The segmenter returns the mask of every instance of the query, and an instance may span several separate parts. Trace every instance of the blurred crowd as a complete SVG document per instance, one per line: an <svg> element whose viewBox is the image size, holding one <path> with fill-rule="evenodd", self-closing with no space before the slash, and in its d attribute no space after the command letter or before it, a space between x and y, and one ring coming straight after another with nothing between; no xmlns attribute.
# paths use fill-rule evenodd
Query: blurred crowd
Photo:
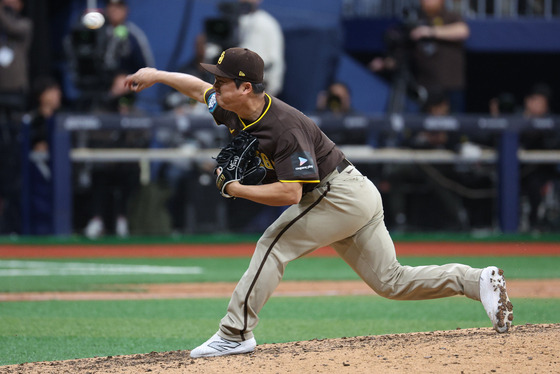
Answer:
<svg viewBox="0 0 560 374"><path fill-rule="evenodd" d="M123 78L142 67L157 65L145 31L128 19L131 5L125 0L107 0L101 10L107 22L99 29L90 29L77 19L64 39L64 56L74 95L65 91L62 78L47 69L30 76L32 38L37 31L24 0L0 0L0 234L21 233L21 165L22 149L29 149L33 163L31 202L34 225L31 234L49 234L49 211L50 175L48 163L50 127L58 111L72 111L104 114L141 115L145 113L134 94L124 89ZM186 225L204 222L202 201L214 199L205 195L211 180L212 163L157 163L152 166L152 183L141 183L141 168L138 162L82 162L73 164L74 230L92 239L105 235L164 234L187 231ZM406 113L410 110L429 116L451 116L466 113L466 43L471 31L460 15L447 8L444 0L420 0L417 12L386 32L387 53L371 59L365 68L386 81L391 91L386 113ZM465 230L492 228L495 224L496 170L491 164L435 165L411 164L364 165L384 196L388 226L395 230ZM261 8L261 0L241 0L220 3L217 17L206 21L192 48L192 59L181 64L177 70L211 82L214 78L198 67L200 62L215 62L223 49L235 46L246 47L260 53L265 63L265 83L269 94L281 97L286 78L285 43L281 26L273 16ZM560 226L560 169L556 164L521 166L522 230L554 230ZM214 134L182 134L164 139L147 130L107 130L74 132L72 141L73 147L116 148L215 146L220 143ZM406 131L396 136L380 136L376 146L416 149L443 149L458 153L497 148L495 136L480 136L441 131ZM488 114L493 116L512 115L527 118L545 118L554 114L555 91L544 82L535 82L521 98L507 91L488 99ZM349 82L332 80L317 96L316 114L340 116L359 115L353 104ZM161 111L176 116L205 114L204 107L171 90L161 90ZM560 149L560 136L542 131L521 133L520 146L524 149ZM22 148L21 126L29 126L28 148ZM437 217L426 217L424 212L431 209L441 212ZM351 143L362 141L343 137L335 141ZM223 32L234 26L235 32ZM198 197L189 203L189 195ZM145 215L157 218L146 221Z"/></svg>

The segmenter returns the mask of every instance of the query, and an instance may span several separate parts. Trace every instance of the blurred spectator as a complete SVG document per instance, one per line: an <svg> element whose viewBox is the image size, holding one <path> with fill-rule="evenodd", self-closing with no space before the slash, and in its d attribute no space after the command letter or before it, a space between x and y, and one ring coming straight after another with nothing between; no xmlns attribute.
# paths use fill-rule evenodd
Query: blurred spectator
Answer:
<svg viewBox="0 0 560 374"><path fill-rule="evenodd" d="M33 109L30 114L31 136L31 151L37 151L48 152L48 122L56 113L60 108L62 104L62 93L60 85L55 79L46 76L37 78L33 84Z"/></svg>
<svg viewBox="0 0 560 374"><path fill-rule="evenodd" d="M221 52L229 47L242 47L247 48L259 54L265 63L264 82L266 86L266 92L273 96L281 95L284 83L285 64L284 49L284 36L280 24L272 15L260 8L261 0L239 0L239 6L233 7L229 6L222 10L226 19L238 16L233 22L238 28L231 30L231 34L237 34L216 37L213 32L207 28L206 32L208 40L205 57L207 61L216 59L220 56ZM233 43L233 45L223 45L226 43Z"/></svg>
<svg viewBox="0 0 560 374"><path fill-rule="evenodd" d="M440 149L457 150L458 141L455 138L455 134L444 131L418 131L417 133L413 134L404 140L404 144L410 148L419 149ZM449 99L443 91L439 90L431 91L422 109L425 114L431 116L447 116L451 114L451 111Z"/></svg>
<svg viewBox="0 0 560 374"><path fill-rule="evenodd" d="M349 114L353 112L351 100L351 93L349 88L345 83L339 82L335 82L330 85L326 91L322 91L318 94L317 101L317 112L327 112L337 114Z"/></svg>
<svg viewBox="0 0 560 374"><path fill-rule="evenodd" d="M266 89L269 94L276 96L281 93L283 86L285 66L284 53L284 37L280 25L276 19L267 12L259 8L262 0L239 0L250 5L250 11L239 18L240 30L240 42L239 46L247 48L259 54L262 58L265 64L265 79Z"/></svg>
<svg viewBox="0 0 560 374"><path fill-rule="evenodd" d="M560 190L560 172L559 165L549 164L538 164L530 163L521 165L521 194L522 198L521 221L521 231L533 230L537 231L544 230L549 230L560 225L558 194ZM500 115L517 115L533 121L547 120L553 113L551 106L553 94L551 87L543 83L534 84L527 94L523 97L522 106L518 108L514 97L511 93L505 92L490 100L489 107L490 113L495 116ZM536 126L532 128L528 128L519 134L520 148L528 150L555 150L560 149L560 136L554 131ZM499 140L493 140L492 144L497 145Z"/></svg>
<svg viewBox="0 0 560 374"><path fill-rule="evenodd" d="M212 211L207 202L203 203L198 195L208 193L201 181L205 182L207 175L212 175L214 165L210 162L210 171L206 170L207 161L202 163L184 159L176 161L162 162L153 169L159 168L157 173L167 181L171 191L167 204L169 213L171 217L171 226L176 231L183 231L190 224L189 230L193 228L195 219L187 219L187 215L193 216L195 211L198 215L199 210ZM188 124L185 115L192 114L203 116L210 116L206 106L167 86L161 86L166 93L164 97L163 109L174 114L179 125L179 131L171 133L166 129L155 130L155 137L158 146L182 148L201 148L216 147L220 145L219 138L212 130L204 129L193 130ZM207 34L200 34L195 38L194 53L192 59L178 69L178 72L190 74L210 83L214 82L214 75L202 68L200 63L204 62L207 43ZM204 208L198 210L190 208L194 204L206 204ZM197 219L195 224L203 224L202 220Z"/></svg>
<svg viewBox="0 0 560 374"><path fill-rule="evenodd" d="M33 25L31 20L23 15L24 4L23 0L0 0L0 233L17 233L20 229L20 208L19 197L21 190L20 149L18 138L19 137L21 116L27 108L27 95L29 87L28 76L28 55L31 42Z"/></svg>
<svg viewBox="0 0 560 374"><path fill-rule="evenodd" d="M203 227L205 223L201 216L207 215L212 217L215 204L207 202L206 195L208 193L207 182L212 176L214 166L213 162L182 159L176 161L162 162L151 170L158 169L158 173L161 178L166 180L171 191L167 204L173 230L180 232L186 229L192 230L196 227ZM167 86L161 86L165 93L163 108L176 116L179 127L177 132L170 133L167 129L156 130L155 135L159 146L166 147L187 148L208 148L221 146L220 136L212 130L206 129L194 129L188 125L185 115L192 114L199 116L211 116L206 106ZM180 67L177 72L190 74L210 83L214 82L215 76L202 68L200 64L204 62L207 45L207 34L200 34L195 38L194 55L190 61ZM210 220L215 224L215 217ZM195 204L199 208L194 208Z"/></svg>
<svg viewBox="0 0 560 374"><path fill-rule="evenodd" d="M76 105L78 110L84 111L100 107L102 98L111 88L115 76L121 73L130 74L143 67L150 66L155 66L153 55L147 37L139 27L127 19L129 10L126 0L109 0L104 11L106 19L104 26L99 29L87 29L80 20L74 25L64 44L74 85L79 90Z"/></svg>
<svg viewBox="0 0 560 374"><path fill-rule="evenodd" d="M428 115L435 116L445 116L450 115L452 111L451 108L449 99L445 92L441 90L432 90L429 95L424 105L423 112Z"/></svg>
<svg viewBox="0 0 560 374"><path fill-rule="evenodd" d="M179 71L188 74L198 77L212 84L214 80L214 76L206 70L199 64L204 62L205 55L205 51L207 40L205 34L199 34L196 38L194 48L195 53L192 59L185 65L180 68Z"/></svg>
<svg viewBox="0 0 560 374"><path fill-rule="evenodd" d="M518 8L519 13L524 15L531 16L544 16L546 13L546 0L533 0L531 1L519 1ZM551 11L558 11L559 2L556 0L552 1ZM512 0L508 1L511 2Z"/></svg>
<svg viewBox="0 0 560 374"><path fill-rule="evenodd" d="M525 96L524 101L524 116L528 118L533 118L544 117L550 115L550 107L552 92L551 88L547 85L542 83L540 83L533 86L530 92Z"/></svg>
<svg viewBox="0 0 560 374"><path fill-rule="evenodd" d="M52 220L53 208L51 174L49 159L49 125L62 104L62 91L57 81L50 77L44 76L36 79L32 86L32 110L29 114L30 150L29 158L30 162L28 173L29 209L29 233L33 235L47 235L52 234Z"/></svg>
<svg viewBox="0 0 560 374"><path fill-rule="evenodd" d="M173 111L178 114L194 113L201 114L208 114L208 111L205 106L200 105L196 100L191 99L185 95L167 86L163 86L162 90L165 92L163 103L163 109L167 111ZM210 83L214 83L214 76L202 68L200 64L204 62L206 45L206 34L199 34L195 40L194 51L195 53L192 59L178 69L178 72L190 74Z"/></svg>
<svg viewBox="0 0 560 374"><path fill-rule="evenodd" d="M114 221L114 229L113 233L120 237L128 237L129 231L127 215L128 201L131 195L139 185L139 173L137 165L133 165L129 163L104 163L99 165L94 165L91 175L91 193L92 197L91 201L93 216L89 221L84 231L85 236L91 239L96 239L107 233L105 221Z"/></svg>
<svg viewBox="0 0 560 374"><path fill-rule="evenodd" d="M379 184L380 190L385 196L388 214L391 218L390 223L393 229L400 230L418 229L439 230L456 230L465 229L468 225L468 216L460 195L455 187L459 186L460 178L453 164L444 164L413 163L409 164L387 164L384 169L384 180ZM443 150L458 151L461 140L459 134L453 132L420 130L406 133L401 144L404 148L428 150ZM423 110L426 115L436 117L447 116L451 113L448 97L441 91L433 91L426 101ZM438 210L438 215L425 215L426 210Z"/></svg>
<svg viewBox="0 0 560 374"><path fill-rule="evenodd" d="M521 169L521 193L527 202L527 209L523 212L526 216L525 223L528 227L522 227L522 229L528 229L537 231L558 228L550 225L559 225L560 221L558 209L558 196L560 176L560 164L524 164ZM551 115L552 89L547 84L537 83L531 89L524 98L523 117L534 120L538 120ZM541 129L523 131L520 135L520 147L529 150L555 150L560 149L560 136L554 131L549 131Z"/></svg>
<svg viewBox="0 0 560 374"><path fill-rule="evenodd" d="M458 14L448 13L445 7L445 0L421 0L421 9L417 16L409 14L400 30L388 30L386 38L388 43L389 55L385 57L377 57L370 62L370 69L377 73L386 70L394 70L398 75L393 78L394 83L401 79L408 80L400 90L399 95L405 95L410 87L416 92L420 100L426 99L427 95L421 94L425 91L444 90L449 100L451 110L456 113L464 112L465 108L464 98L465 80L465 52L463 42L469 37L470 31L468 26Z"/></svg>
<svg viewBox="0 0 560 374"><path fill-rule="evenodd" d="M537 119L547 117L551 115L551 108L552 90L547 84L539 83L534 85L524 98L524 104L522 114L525 118L532 119ZM551 149L555 147L557 135L537 128L533 130L527 130L522 133L520 139L521 146L526 149Z"/></svg>
<svg viewBox="0 0 560 374"><path fill-rule="evenodd" d="M512 93L508 92L502 92L497 96L490 99L489 104L489 113L493 116L513 114L518 110L515 97Z"/></svg>
<svg viewBox="0 0 560 374"><path fill-rule="evenodd" d="M94 164L91 170L91 198L90 202L92 215L84 230L85 236L91 239L96 239L105 234L113 233L120 237L127 237L129 234L129 227L127 213L129 206L129 200L140 186L139 180L140 174L138 163L126 162L106 162L102 163ZM108 223L113 222L114 230L107 230ZM114 147L114 141L110 144ZM81 208L81 213L85 210ZM119 139L120 143L124 142Z"/></svg>
<svg viewBox="0 0 560 374"><path fill-rule="evenodd" d="M109 70L114 72L121 71L128 73L133 73L143 67L154 67L155 63L151 48L148 40L144 32L136 25L128 19L129 8L126 0L109 0L105 9L105 13L107 20L106 32L108 37L107 48L105 56L105 62Z"/></svg>
<svg viewBox="0 0 560 374"><path fill-rule="evenodd" d="M327 89L318 93L315 111L319 115L339 117L346 116L359 115L352 105L352 100L350 88L345 82L335 81L329 85ZM327 136L337 144L359 144L361 145L368 144L376 147L379 142L380 134L377 129L371 129L366 126L346 126L346 119L337 122L338 126L327 126L323 130ZM361 167L368 167L366 164Z"/></svg>
<svg viewBox="0 0 560 374"><path fill-rule="evenodd" d="M9 119L13 111L17 111L24 112L26 105L26 94L29 88L28 75L28 54L32 36L32 21L28 18L22 15L24 4L23 0L0 0L0 121Z"/></svg>
<svg viewBox="0 0 560 374"><path fill-rule="evenodd" d="M127 237L129 233L128 212L130 199L140 186L140 170L138 162L127 162L116 161L112 162L95 163L89 166L90 182L89 190L91 194L91 216L83 233L90 239L96 239L107 233L107 222L114 222L112 233L120 237ZM139 129L111 130L88 131L87 146L93 148L145 148L149 146L150 138L150 130ZM110 90L103 97L92 112L99 114L118 114L125 115L142 113L135 105L133 93L126 89L123 82L127 74L117 73L114 77Z"/></svg>

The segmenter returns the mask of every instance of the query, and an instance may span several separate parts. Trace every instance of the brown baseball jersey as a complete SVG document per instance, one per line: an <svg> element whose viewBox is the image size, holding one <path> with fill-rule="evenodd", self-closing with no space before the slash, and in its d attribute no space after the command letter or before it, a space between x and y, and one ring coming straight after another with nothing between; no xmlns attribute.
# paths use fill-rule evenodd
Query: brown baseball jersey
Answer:
<svg viewBox="0 0 560 374"><path fill-rule="evenodd" d="M206 103L217 124L227 126L233 135L243 130L249 132L259 140L259 151L263 164L268 171L264 183L271 183L276 181L287 182L303 182L303 192L310 191L343 160L344 155L336 146L318 127L314 122L298 110L290 106L278 99L265 94L265 106L262 114L256 121L252 122L242 119L235 113L221 108L217 103L214 89L210 88L205 94Z"/></svg>

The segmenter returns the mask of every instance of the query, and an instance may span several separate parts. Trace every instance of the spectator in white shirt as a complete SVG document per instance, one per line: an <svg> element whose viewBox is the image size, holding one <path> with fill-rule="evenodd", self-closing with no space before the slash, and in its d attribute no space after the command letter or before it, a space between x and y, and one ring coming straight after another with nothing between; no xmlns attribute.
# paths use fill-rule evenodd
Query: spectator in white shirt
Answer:
<svg viewBox="0 0 560 374"><path fill-rule="evenodd" d="M220 9L226 19L234 18L237 27L226 38L223 42L211 40L206 44L205 60L214 64L222 51L231 47L240 47L249 49L260 55L265 63L264 80L267 93L275 97L281 94L283 88L285 67L284 44L284 36L280 24L271 14L259 8L263 0L239 0L239 6ZM228 45L218 45L224 43Z"/></svg>
<svg viewBox="0 0 560 374"><path fill-rule="evenodd" d="M267 12L259 8L260 4L263 0L241 0L239 1L251 4L251 11L243 15L239 18L239 25L240 47L248 48L261 56L265 64L265 71L264 78L267 92L272 95L276 96L281 93L283 86L285 66L284 55L284 37L280 25L276 19Z"/></svg>

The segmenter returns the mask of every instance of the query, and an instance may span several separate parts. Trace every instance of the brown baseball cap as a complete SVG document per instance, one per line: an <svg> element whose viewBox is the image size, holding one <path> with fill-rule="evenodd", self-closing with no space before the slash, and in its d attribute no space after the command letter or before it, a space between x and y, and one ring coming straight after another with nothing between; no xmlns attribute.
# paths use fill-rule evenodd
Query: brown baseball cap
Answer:
<svg viewBox="0 0 560 374"><path fill-rule="evenodd" d="M235 47L223 51L216 65L202 63L200 64L202 68L216 76L242 80L253 83L263 83L264 67L264 63L261 57L256 53L246 48L239 48Z"/></svg>

